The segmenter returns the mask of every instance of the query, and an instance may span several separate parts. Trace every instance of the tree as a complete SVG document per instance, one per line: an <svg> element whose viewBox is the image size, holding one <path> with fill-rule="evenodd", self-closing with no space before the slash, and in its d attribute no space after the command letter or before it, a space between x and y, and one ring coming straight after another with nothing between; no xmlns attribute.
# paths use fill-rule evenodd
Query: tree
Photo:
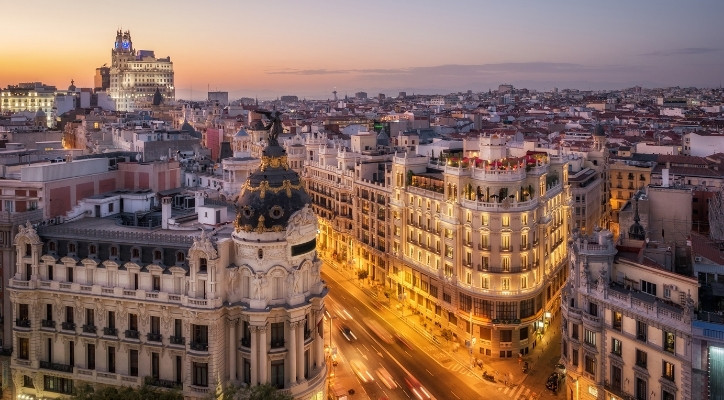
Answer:
<svg viewBox="0 0 724 400"><path fill-rule="evenodd" d="M251 386L230 386L223 390L220 396L214 396L215 399L222 400L293 400L293 397L288 392L281 390L270 384Z"/></svg>
<svg viewBox="0 0 724 400"><path fill-rule="evenodd" d="M118 387L112 386L100 388L95 388L89 385L82 385L76 388L76 393L68 398L71 400L183 400L183 396L178 390L162 390L145 384L138 388L126 386Z"/></svg>

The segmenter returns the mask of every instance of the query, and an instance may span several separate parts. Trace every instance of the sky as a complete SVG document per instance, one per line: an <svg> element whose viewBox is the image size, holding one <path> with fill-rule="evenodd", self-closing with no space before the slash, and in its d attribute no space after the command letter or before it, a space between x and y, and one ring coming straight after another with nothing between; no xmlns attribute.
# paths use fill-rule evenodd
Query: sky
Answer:
<svg viewBox="0 0 724 400"><path fill-rule="evenodd" d="M92 87L95 68L109 63L117 29L130 30L135 49L154 50L157 57L172 57L177 98L205 99L207 91L228 91L231 99L242 97L270 99L283 95L320 99L331 98L335 89L341 97L365 90L372 97L380 93L395 97L399 92L432 94L495 89L502 83L538 90L573 88L585 90L620 89L638 85L648 88L674 86L719 87L724 77L724 1L720 0L590 0L494 0L449 1L407 0L368 1L324 0L279 1L229 0L160 0L88 1L2 0L0 28L0 87L35 80L65 89L73 78L77 87Z"/></svg>

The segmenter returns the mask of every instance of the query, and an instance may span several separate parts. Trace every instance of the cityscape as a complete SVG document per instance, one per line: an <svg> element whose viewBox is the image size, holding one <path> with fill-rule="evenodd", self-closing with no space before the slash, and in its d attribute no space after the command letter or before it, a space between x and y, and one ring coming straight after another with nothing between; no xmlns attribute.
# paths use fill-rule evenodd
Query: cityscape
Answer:
<svg viewBox="0 0 724 400"><path fill-rule="evenodd" d="M702 0L699 8L672 2L586 5L560 0L560 10L531 1L502 6L461 1L454 13L441 5L367 2L356 13L325 3L256 5L214 1L207 8L191 2L145 4L131 0L127 8L172 17L142 22L127 16L97 19L108 6L82 1L85 9L59 10L47 3L36 24L95 16L44 42L32 32L0 48L7 60L0 75L0 392L3 400L106 399L104 390L139 392L144 399L445 400L489 399L536 400L691 400L724 398L724 269L724 108L722 31L715 17L724 13L724 4ZM21 17L0 27L6 38L31 19ZM32 5L12 5L8 10L26 16ZM74 41L72 54L57 44ZM184 18L196 29L180 31ZM698 29L671 29L678 22Z"/></svg>

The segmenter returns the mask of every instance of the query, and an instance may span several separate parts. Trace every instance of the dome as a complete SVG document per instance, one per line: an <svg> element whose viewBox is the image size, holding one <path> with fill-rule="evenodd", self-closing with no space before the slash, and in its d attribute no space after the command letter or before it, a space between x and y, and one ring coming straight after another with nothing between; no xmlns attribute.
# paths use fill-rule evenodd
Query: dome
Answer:
<svg viewBox="0 0 724 400"><path fill-rule="evenodd" d="M46 113L41 109L39 108L36 112L35 116L36 118L41 117L45 118L46 117Z"/></svg>
<svg viewBox="0 0 724 400"><path fill-rule="evenodd" d="M277 135L281 130L281 123L276 113L270 125L269 145L263 150L260 166L249 177L242 187L237 206L236 230L249 232L253 231L260 233L269 231L280 232L285 230L291 216L311 203L311 199L304 188L303 182L297 172L289 168L286 152L278 143L276 139Z"/></svg>
<svg viewBox="0 0 724 400"><path fill-rule="evenodd" d="M195 129L189 124L187 120L185 120L180 129L183 132L195 132Z"/></svg>

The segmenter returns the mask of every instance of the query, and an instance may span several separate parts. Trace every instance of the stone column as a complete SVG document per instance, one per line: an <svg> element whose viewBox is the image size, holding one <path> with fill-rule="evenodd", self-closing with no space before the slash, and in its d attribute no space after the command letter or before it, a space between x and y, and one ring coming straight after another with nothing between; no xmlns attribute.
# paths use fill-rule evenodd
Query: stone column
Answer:
<svg viewBox="0 0 724 400"><path fill-rule="evenodd" d="M237 327L238 319L233 319L228 321L229 323L229 379L233 381L237 379L237 375L236 371L237 365L237 339L236 341L237 333Z"/></svg>
<svg viewBox="0 0 724 400"><path fill-rule="evenodd" d="M256 326L249 326L250 332L250 342L251 351L250 355L251 373L251 381L250 385L253 386L259 384L258 376L258 372L257 363L259 359L259 335L258 330Z"/></svg>
<svg viewBox="0 0 724 400"><path fill-rule="evenodd" d="M267 333L268 327L266 326L258 327L259 331L259 362L258 366L259 370L259 381L262 383L269 383L268 372L268 358L267 337Z"/></svg>
<svg viewBox="0 0 724 400"><path fill-rule="evenodd" d="M323 336L319 334L318 325L315 325L313 328L315 332L314 344L315 354L315 359L317 367L323 366L324 362L324 343ZM331 336L331 331L330 334Z"/></svg>
<svg viewBox="0 0 724 400"><path fill-rule="evenodd" d="M289 347L287 355L288 359L289 371L289 379L292 384L296 384L297 378L297 360L296 362L297 353L296 349L298 346L296 333L299 322L290 322L289 335Z"/></svg>
<svg viewBox="0 0 724 400"><path fill-rule="evenodd" d="M297 362L297 382L303 381L305 379L304 374L304 365L305 361L304 352L304 328L305 326L304 321L299 321L297 328L297 341L298 341L296 358Z"/></svg>

